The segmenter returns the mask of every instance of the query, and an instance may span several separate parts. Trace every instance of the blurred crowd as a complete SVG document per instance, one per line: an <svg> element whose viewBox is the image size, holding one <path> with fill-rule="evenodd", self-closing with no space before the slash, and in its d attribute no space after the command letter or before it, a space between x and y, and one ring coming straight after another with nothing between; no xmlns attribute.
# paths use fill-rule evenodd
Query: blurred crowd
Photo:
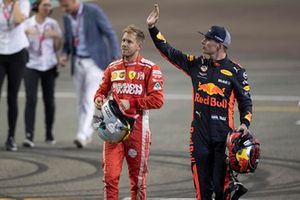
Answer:
<svg viewBox="0 0 300 200"><path fill-rule="evenodd" d="M64 12L63 20L64 24L64 33L56 20L51 15L53 8L53 1L49 0L37 0L33 1L25 0L0 0L0 93L5 77L7 81L7 120L8 124L7 137L5 145L7 151L17 151L18 147L15 138L16 126L19 113L18 104L18 94L21 84L24 84L26 96L26 100L24 114L24 123L25 125L23 147L32 148L36 145L34 144L37 97L39 87L41 88L44 107L45 142L51 145L56 144L55 135L53 129L55 118L55 83L59 73L58 67L65 67L70 60L70 67L75 89L77 94L78 126L74 141L75 147L82 148L91 142L93 131L91 125L92 117L95 109L93 98L95 92L101 81L105 67L115 59L120 58L119 46L116 35L106 15L100 7L93 4L88 4L80 2L76 0L60 0L59 5Z"/></svg>

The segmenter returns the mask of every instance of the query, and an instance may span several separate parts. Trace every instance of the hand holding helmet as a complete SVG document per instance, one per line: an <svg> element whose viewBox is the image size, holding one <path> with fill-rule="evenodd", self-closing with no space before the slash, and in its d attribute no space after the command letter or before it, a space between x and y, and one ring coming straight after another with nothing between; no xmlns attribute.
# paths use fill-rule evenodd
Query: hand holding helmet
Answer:
<svg viewBox="0 0 300 200"><path fill-rule="evenodd" d="M93 117L93 126L94 130L98 133L99 137L106 142L119 143L125 140L128 136L132 130L136 119L139 115L127 115L124 111L120 106L120 101L115 94L114 99L110 99L103 103L100 100L97 105L97 99L95 99L95 103L97 107L102 103L101 109L96 111Z"/></svg>
<svg viewBox="0 0 300 200"><path fill-rule="evenodd" d="M254 137L250 132L249 130L247 134L243 134L242 132L235 131L228 136L227 141L227 145L229 161L230 166L232 170L238 173L247 173L251 172L252 173L256 170L260 157L260 144L258 140L254 138Z"/></svg>

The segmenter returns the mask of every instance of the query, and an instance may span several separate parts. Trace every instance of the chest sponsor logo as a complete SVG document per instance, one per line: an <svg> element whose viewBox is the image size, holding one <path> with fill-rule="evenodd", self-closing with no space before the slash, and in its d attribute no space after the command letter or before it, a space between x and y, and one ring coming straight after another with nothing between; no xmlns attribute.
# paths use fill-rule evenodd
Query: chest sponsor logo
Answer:
<svg viewBox="0 0 300 200"><path fill-rule="evenodd" d="M211 96L203 97L198 93L197 94L196 92L194 101L199 103L202 104L208 105L212 107L215 107L227 109L228 103L227 105L227 100L225 99L220 100L222 101L217 100L216 98Z"/></svg>
<svg viewBox="0 0 300 200"><path fill-rule="evenodd" d="M125 83L114 83L113 86L114 89L116 89L116 92L119 94L130 94L141 95L143 92L143 88L142 84Z"/></svg>
<svg viewBox="0 0 300 200"><path fill-rule="evenodd" d="M205 65L202 65L200 68L202 72L206 72L208 69L209 68Z"/></svg>
<svg viewBox="0 0 300 200"><path fill-rule="evenodd" d="M207 94L211 96L214 95L219 95L223 97L226 95L224 95L225 89L225 88L222 89L218 87L218 86L213 83L201 84L199 81L198 86L198 91L202 91L207 93Z"/></svg>
<svg viewBox="0 0 300 200"><path fill-rule="evenodd" d="M129 71L128 73L128 77L132 80L135 78L136 74L136 72L134 71Z"/></svg>
<svg viewBox="0 0 300 200"><path fill-rule="evenodd" d="M227 117L223 116L213 115L211 115L211 119L216 120L227 121Z"/></svg>
<svg viewBox="0 0 300 200"><path fill-rule="evenodd" d="M125 80L125 70L115 70L117 71L113 71L111 74L111 81L114 81Z"/></svg>
<svg viewBox="0 0 300 200"><path fill-rule="evenodd" d="M225 80L221 79L218 79L218 82L221 83L225 84L226 85L230 85L230 81Z"/></svg>
<svg viewBox="0 0 300 200"><path fill-rule="evenodd" d="M197 76L199 78L207 79L207 73L199 72Z"/></svg>
<svg viewBox="0 0 300 200"><path fill-rule="evenodd" d="M227 70L224 70L224 69L220 71L221 73L227 76L232 76L233 75L232 72L231 72Z"/></svg>
<svg viewBox="0 0 300 200"><path fill-rule="evenodd" d="M145 75L144 72L137 72L137 80L144 80L145 79Z"/></svg>

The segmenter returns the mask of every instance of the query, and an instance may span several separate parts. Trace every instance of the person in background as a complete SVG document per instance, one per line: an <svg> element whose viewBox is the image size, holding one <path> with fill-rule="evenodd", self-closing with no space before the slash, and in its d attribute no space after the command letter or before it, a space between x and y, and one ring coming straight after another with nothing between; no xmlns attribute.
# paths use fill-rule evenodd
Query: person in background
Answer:
<svg viewBox="0 0 300 200"><path fill-rule="evenodd" d="M73 143L79 148L85 147L92 139L93 130L91 124L95 108L93 101L93 96L98 87L103 75L103 72L108 64L119 57L119 48L117 38L107 17L101 8L93 4L86 3L82 3L76 0L60 0L60 5L66 13L63 18L65 31L64 38L63 52L60 58L59 62L62 66L66 65L68 58L71 57L71 70L78 99L78 126L77 135Z"/></svg>
<svg viewBox="0 0 300 200"><path fill-rule="evenodd" d="M32 11L36 13L24 22L25 33L27 34L29 41L29 61L25 70L24 76L26 96L26 105L24 114L25 124L25 139L23 143L23 147L34 147L34 130L36 111L38 89L39 81L41 82L45 114L45 141L51 144L55 144L55 140L53 132L53 127L55 112L55 103L54 98L55 84L55 80L57 76L57 65L58 61L56 55L56 51L61 47L62 39L62 33L57 21L49 17L52 11L51 0L37 0L32 7Z"/></svg>
<svg viewBox="0 0 300 200"><path fill-rule="evenodd" d="M148 159L150 150L151 134L149 124L149 109L158 109L162 107L164 102L163 83L163 75L158 65L142 57L140 54L145 37L143 31L134 25L130 25L123 30L121 46L122 57L123 58L111 63L105 71L103 80L95 95L94 101L97 108L100 109L112 90L115 90L120 100L120 107L128 114L134 114L138 115L133 128L127 139L120 143L116 143L104 142L103 149L103 165L104 199L114 200L118 200L119 188L119 180L124 159L126 159L128 167L131 186L131 200L139 199L143 200L147 199L146 190L147 183L146 183L148 171Z"/></svg>
<svg viewBox="0 0 300 200"><path fill-rule="evenodd" d="M7 139L5 145L7 151L17 151L17 145L15 141L15 132L18 115L18 94L20 86L24 71L25 66L28 60L28 54L26 48L28 47L29 43L23 28L22 23L29 15L30 11L30 4L28 0L0 0L0 95L1 93L2 85L6 75L7 77L7 98L8 110L7 114L8 120L8 134Z"/></svg>
<svg viewBox="0 0 300 200"><path fill-rule="evenodd" d="M231 42L231 38L229 32L223 26L213 26L205 33L200 33L205 36L200 43L204 54L197 57L191 55L185 54L171 46L155 25L159 19L159 8L156 3L154 10L149 15L147 19L147 23L151 37L156 47L163 56L175 66L187 75L191 79L193 87L193 118L190 130L190 156L196 194L197 200L211 200L214 192L215 194L215 200L225 200L224 188L226 173L226 157L225 152L227 135L234 130L233 110L235 98L237 100L240 116L240 124L236 131L241 131L244 135L248 134L248 128L252 119L252 102L250 94L250 87L248 83L248 77L245 69L238 64L230 60L227 52Z"/></svg>

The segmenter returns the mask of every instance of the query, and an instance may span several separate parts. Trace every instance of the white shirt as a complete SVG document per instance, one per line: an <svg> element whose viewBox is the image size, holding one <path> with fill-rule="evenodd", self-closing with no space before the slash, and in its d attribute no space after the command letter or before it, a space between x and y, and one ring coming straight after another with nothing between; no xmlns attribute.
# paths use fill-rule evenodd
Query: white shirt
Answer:
<svg viewBox="0 0 300 200"><path fill-rule="evenodd" d="M28 40L24 31L23 24L24 23L18 24L19 25L14 24L14 20L12 14L12 7L13 3L10 3L6 9L5 10L3 0L0 0L0 55L8 55L16 53L29 46ZM21 12L27 17L29 16L30 10L30 4L28 0L19 0Z"/></svg>
<svg viewBox="0 0 300 200"><path fill-rule="evenodd" d="M43 38L42 34L47 30L51 29L57 33L61 36L62 34L61 30L56 20L49 17L48 16L42 24L37 23L35 15L28 19L24 23L24 29L30 29L34 31L34 33L28 34L29 44L30 44L28 49L29 53L29 61L27 64L27 68L35 69L41 71L46 71L54 67L58 63L55 51L54 43L54 39L45 37Z"/></svg>

